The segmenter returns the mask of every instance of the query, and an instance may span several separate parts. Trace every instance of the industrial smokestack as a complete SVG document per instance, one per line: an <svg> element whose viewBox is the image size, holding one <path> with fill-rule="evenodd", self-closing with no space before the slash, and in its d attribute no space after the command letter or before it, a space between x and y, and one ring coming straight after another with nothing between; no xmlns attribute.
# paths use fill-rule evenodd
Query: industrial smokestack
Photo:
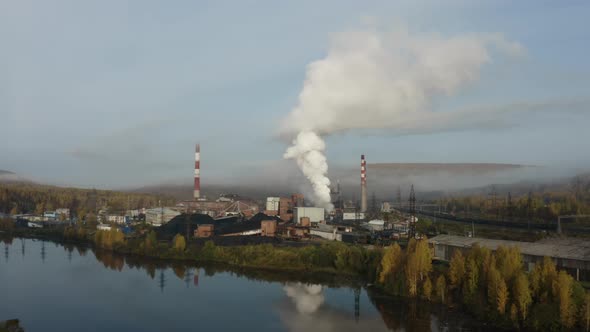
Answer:
<svg viewBox="0 0 590 332"><path fill-rule="evenodd" d="M365 155L361 155L361 213L365 213L367 209L367 195L366 176L366 164Z"/></svg>
<svg viewBox="0 0 590 332"><path fill-rule="evenodd" d="M194 179L194 200L198 200L200 197L200 144L196 144L195 156L195 160Z"/></svg>

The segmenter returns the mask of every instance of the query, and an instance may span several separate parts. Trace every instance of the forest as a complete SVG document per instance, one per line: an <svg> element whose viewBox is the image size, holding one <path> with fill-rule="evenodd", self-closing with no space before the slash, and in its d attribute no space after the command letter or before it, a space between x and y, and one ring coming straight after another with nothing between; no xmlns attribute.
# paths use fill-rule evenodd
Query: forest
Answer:
<svg viewBox="0 0 590 332"><path fill-rule="evenodd" d="M158 206L159 200L164 206L176 203L172 198L163 196L105 190L89 189L67 188L35 184L11 183L0 183L0 212L7 214L20 214L31 213L39 215L46 211L51 211L58 208L69 208L72 216L83 220L88 213L96 213L99 209L108 208L110 213L120 213L128 209L148 208Z"/></svg>
<svg viewBox="0 0 590 332"><path fill-rule="evenodd" d="M479 217L491 219L512 220L551 221L555 221L559 215L573 215L590 214L590 180L588 176L575 176L568 185L551 187L545 186L536 186L527 193L514 194L508 191L503 194L499 194L495 186L491 186L486 194L469 195L445 196L435 201L441 210L455 215Z"/></svg>

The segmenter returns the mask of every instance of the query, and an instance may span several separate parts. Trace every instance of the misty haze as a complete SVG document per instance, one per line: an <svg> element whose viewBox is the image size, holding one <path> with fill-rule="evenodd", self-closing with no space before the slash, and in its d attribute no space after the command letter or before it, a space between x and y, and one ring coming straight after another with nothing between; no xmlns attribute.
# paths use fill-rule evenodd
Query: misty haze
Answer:
<svg viewBox="0 0 590 332"><path fill-rule="evenodd" d="M0 331L178 331L182 330L331 331L576 330L590 331L590 130L590 65L588 61L590 4L583 1L379 1L201 1L183 2L34 0L0 2L0 285Z"/></svg>

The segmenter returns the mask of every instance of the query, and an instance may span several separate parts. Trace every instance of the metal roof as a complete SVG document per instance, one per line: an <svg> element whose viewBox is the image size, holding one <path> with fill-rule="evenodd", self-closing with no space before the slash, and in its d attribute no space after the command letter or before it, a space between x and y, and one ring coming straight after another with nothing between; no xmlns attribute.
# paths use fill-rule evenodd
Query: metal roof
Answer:
<svg viewBox="0 0 590 332"><path fill-rule="evenodd" d="M590 241L586 239L562 238L549 238L534 242L527 242L466 237L450 235L439 235L428 240L429 243L450 245L456 247L470 247L477 243L482 247L492 250L496 250L500 246L511 247L518 246L522 254L541 257L546 256L556 258L569 259L585 261L590 261Z"/></svg>

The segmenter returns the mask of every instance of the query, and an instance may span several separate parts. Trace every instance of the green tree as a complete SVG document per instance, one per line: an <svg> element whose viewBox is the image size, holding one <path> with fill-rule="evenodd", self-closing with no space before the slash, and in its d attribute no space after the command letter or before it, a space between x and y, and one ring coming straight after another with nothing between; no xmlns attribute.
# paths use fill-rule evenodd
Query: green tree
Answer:
<svg viewBox="0 0 590 332"><path fill-rule="evenodd" d="M148 252L150 252L156 249L157 247L157 238L156 233L152 230L148 232L145 238L144 245L144 249Z"/></svg>

